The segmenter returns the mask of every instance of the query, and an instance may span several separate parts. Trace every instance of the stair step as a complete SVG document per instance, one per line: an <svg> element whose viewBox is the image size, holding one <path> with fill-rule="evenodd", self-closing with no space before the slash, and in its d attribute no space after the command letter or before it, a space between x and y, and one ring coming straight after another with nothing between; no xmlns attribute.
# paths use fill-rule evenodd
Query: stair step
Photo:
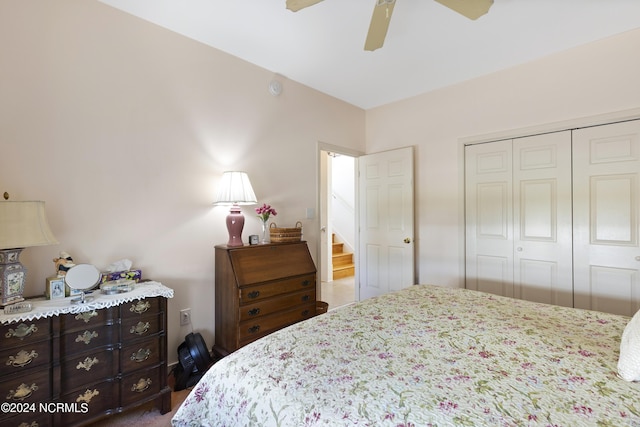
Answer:
<svg viewBox="0 0 640 427"><path fill-rule="evenodd" d="M332 234L332 253L333 275L333 280L355 276L355 266L353 262L353 254L344 252L344 243L340 242L335 242L335 234Z"/></svg>
<svg viewBox="0 0 640 427"><path fill-rule="evenodd" d="M351 277L355 275L355 267L354 264L338 267L334 267L333 272L333 279L335 280L348 277Z"/></svg>
<svg viewBox="0 0 640 427"><path fill-rule="evenodd" d="M351 253L342 253L340 254L334 254L332 257L332 262L334 267L347 265L353 263L353 254Z"/></svg>

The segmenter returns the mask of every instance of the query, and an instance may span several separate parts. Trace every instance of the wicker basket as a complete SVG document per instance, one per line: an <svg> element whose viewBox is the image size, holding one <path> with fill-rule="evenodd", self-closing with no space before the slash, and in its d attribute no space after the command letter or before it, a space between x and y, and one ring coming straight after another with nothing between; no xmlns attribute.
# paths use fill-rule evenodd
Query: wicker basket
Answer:
<svg viewBox="0 0 640 427"><path fill-rule="evenodd" d="M322 314L327 312L328 310L328 303L323 301L316 301L316 314Z"/></svg>
<svg viewBox="0 0 640 427"><path fill-rule="evenodd" d="M271 223L269 228L270 234L270 243L294 242L301 241L302 233L302 224L298 221L295 228L278 228L275 223Z"/></svg>

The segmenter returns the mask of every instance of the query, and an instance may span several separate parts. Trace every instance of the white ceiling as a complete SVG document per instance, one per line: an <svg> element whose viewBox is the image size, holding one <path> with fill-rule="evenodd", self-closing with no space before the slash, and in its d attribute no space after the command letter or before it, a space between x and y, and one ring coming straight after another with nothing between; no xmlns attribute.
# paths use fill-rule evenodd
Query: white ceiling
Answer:
<svg viewBox="0 0 640 427"><path fill-rule="evenodd" d="M430 91L535 59L573 47L640 27L640 0L496 0L487 15L473 22L432 0L397 0L384 46L373 52L364 52L363 46L376 0L327 0L295 13L286 9L284 0L99 0L107 4L243 59L266 69L362 108L367 109Z"/></svg>

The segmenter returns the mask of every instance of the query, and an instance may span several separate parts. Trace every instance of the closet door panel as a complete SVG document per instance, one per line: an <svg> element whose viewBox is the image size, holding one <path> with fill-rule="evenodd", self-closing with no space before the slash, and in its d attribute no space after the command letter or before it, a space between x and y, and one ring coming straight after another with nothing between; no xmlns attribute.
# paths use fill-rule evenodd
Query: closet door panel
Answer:
<svg viewBox="0 0 640 427"><path fill-rule="evenodd" d="M467 222L466 233L466 288L507 296L513 296L513 229L512 196L512 155L511 140L470 146L465 147L465 178L466 196L465 205Z"/></svg>
<svg viewBox="0 0 640 427"><path fill-rule="evenodd" d="M572 211L571 188L571 131L566 131L517 139L513 140L514 242L514 297L534 301L566 306L573 306L572 271Z"/></svg>
<svg viewBox="0 0 640 427"><path fill-rule="evenodd" d="M573 164L574 172L574 255L575 305L580 308L591 309L627 315L633 315L640 307L640 254L638 229L640 196L640 120L632 121L576 130L574 134Z"/></svg>

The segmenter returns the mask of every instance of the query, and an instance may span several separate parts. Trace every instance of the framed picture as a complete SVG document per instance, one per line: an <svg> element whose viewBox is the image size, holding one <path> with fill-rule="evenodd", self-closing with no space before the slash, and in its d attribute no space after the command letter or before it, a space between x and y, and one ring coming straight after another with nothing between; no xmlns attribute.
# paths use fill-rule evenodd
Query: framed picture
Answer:
<svg viewBox="0 0 640 427"><path fill-rule="evenodd" d="M65 282L64 277L50 277L52 278L47 278L46 283L46 287L45 294L48 299L54 299L65 298Z"/></svg>

